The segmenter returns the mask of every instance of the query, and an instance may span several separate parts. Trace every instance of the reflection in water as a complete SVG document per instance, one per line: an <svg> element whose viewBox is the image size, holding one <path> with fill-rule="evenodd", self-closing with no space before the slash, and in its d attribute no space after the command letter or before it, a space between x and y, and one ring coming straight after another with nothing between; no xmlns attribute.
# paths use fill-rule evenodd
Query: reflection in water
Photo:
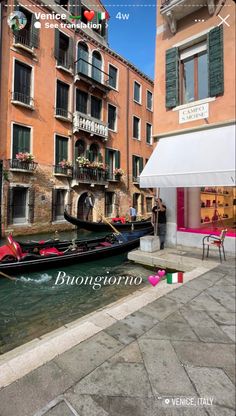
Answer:
<svg viewBox="0 0 236 416"><path fill-rule="evenodd" d="M125 286L121 284L120 286L103 286L98 290L93 290L91 286L87 285L86 286L66 285L54 286L59 269L51 269L42 273L33 273L22 276L18 276L15 282L5 279L0 279L0 352L1 354L20 345L87 314L113 302L141 288L143 286ZM113 276L140 276L146 279L149 275L150 271L141 266L137 266L127 261L125 255L121 255L93 262L80 264L64 268L64 271L71 276L105 276L110 274ZM68 238L64 234L62 238Z"/></svg>

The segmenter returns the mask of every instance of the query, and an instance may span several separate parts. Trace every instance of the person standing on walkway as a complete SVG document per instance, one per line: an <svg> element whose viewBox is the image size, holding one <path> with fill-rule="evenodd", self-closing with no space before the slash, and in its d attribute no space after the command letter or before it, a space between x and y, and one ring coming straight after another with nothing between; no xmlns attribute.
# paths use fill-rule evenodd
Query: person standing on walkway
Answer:
<svg viewBox="0 0 236 416"><path fill-rule="evenodd" d="M129 211L130 221L136 221L137 216L137 212L135 208L131 205L130 204Z"/></svg>
<svg viewBox="0 0 236 416"><path fill-rule="evenodd" d="M84 213L86 221L90 220L89 219L89 216L91 212L93 207L94 207L94 203L93 202L91 193L88 192L84 202Z"/></svg>
<svg viewBox="0 0 236 416"><path fill-rule="evenodd" d="M158 236L159 234L160 244L160 250L164 249L165 240L166 234L166 206L162 203L162 199L160 198L155 198L156 204L153 208L152 211L152 224L154 228L154 231L158 230L157 231Z"/></svg>

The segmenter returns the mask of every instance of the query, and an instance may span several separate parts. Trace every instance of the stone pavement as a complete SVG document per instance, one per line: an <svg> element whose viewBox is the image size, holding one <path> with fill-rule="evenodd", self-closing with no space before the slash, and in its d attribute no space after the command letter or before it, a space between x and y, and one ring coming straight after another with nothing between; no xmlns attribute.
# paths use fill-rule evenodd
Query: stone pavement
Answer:
<svg viewBox="0 0 236 416"><path fill-rule="evenodd" d="M235 376L235 271L233 259L221 265L142 308L66 352L0 391L0 416L165 416L235 416Z"/></svg>

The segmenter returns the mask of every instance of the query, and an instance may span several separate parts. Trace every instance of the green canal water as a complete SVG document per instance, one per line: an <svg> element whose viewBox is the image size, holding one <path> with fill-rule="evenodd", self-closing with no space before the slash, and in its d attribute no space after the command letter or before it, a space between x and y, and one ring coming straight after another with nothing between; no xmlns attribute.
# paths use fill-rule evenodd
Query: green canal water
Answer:
<svg viewBox="0 0 236 416"><path fill-rule="evenodd" d="M149 270L143 267L129 262L125 254L97 261L61 268L67 275L74 276L131 276L135 277L142 276L144 283L138 286L132 285L120 285L102 286L100 290L95 290L89 285L55 285L56 278L60 269L51 269L17 276L17 281L12 281L2 278L0 280L0 355L35 338L40 336L113 302L139 289L145 285L147 277L151 274ZM37 240L51 237L51 235L40 235L29 237L19 237L17 241L25 241L31 238ZM69 239L76 236L75 232L60 233L60 239ZM97 234L88 232L80 232L77 238L92 238Z"/></svg>

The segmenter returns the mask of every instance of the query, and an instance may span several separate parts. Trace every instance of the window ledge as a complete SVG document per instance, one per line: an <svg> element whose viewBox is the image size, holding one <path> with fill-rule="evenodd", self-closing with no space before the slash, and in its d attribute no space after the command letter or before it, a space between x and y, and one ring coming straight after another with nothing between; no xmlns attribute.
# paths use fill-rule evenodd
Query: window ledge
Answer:
<svg viewBox="0 0 236 416"><path fill-rule="evenodd" d="M134 103L138 104L138 105L142 106L142 102L139 102L134 99L133 98Z"/></svg>
<svg viewBox="0 0 236 416"><path fill-rule="evenodd" d="M24 45L20 43L16 43L14 42L13 46L16 48L22 49L29 53L35 57L36 56L33 46L32 48Z"/></svg>
<svg viewBox="0 0 236 416"><path fill-rule="evenodd" d="M204 99L200 100L185 104L181 105L178 106L172 109L172 111L177 111L188 108L192 108L191 107L203 104L210 102L212 102L216 100L216 97L211 97Z"/></svg>
<svg viewBox="0 0 236 416"><path fill-rule="evenodd" d="M60 70L62 70L69 74L73 76L74 75L72 70L69 69L61 65L56 65L56 68Z"/></svg>
<svg viewBox="0 0 236 416"><path fill-rule="evenodd" d="M13 172L18 172L27 173L31 174L35 172L34 171L32 168L31 170L29 169L13 168L8 169Z"/></svg>
<svg viewBox="0 0 236 416"><path fill-rule="evenodd" d="M109 131L112 133L117 133L119 131L108 128L108 132Z"/></svg>
<svg viewBox="0 0 236 416"><path fill-rule="evenodd" d="M30 105L31 104L26 104L20 101L15 100L11 100L11 103L15 105L23 107L29 109L33 111L35 110L34 106Z"/></svg>
<svg viewBox="0 0 236 416"><path fill-rule="evenodd" d="M58 115L55 114L55 118L60 120L63 121L68 122L72 122L72 118L69 118Z"/></svg>

